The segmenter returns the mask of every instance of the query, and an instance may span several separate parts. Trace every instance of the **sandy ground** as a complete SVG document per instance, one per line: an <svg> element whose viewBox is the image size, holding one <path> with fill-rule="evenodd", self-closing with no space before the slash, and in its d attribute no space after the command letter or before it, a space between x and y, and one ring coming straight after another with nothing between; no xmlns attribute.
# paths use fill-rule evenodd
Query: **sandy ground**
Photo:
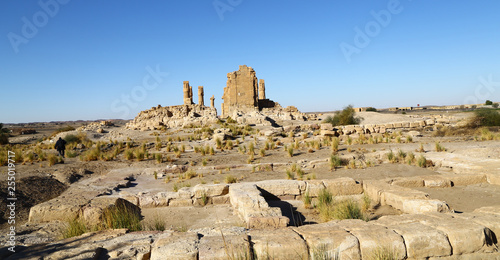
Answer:
<svg viewBox="0 0 500 260"><path fill-rule="evenodd" d="M169 181L167 176L160 176L156 181L152 175L137 173L134 186L120 191L132 194L143 192L152 194L162 191L173 191L174 187L193 186L199 184L224 183L227 176L233 176L240 182L248 182L286 178L286 171L293 163L299 166L306 172L302 179L328 179L342 177L350 177L358 181L377 179L431 175L440 174L444 169L422 168L398 163L394 164L388 163L385 156L390 151L412 152L419 156L417 150L422 143L426 151L423 155L430 155L434 149L437 140L449 150L443 154L454 160L455 157L482 163L486 165L500 157L500 142L496 141L477 142L470 136L432 137L430 133L423 132L424 137L415 137L412 143L393 143L340 145L339 155L346 160L355 160L358 166L369 161L375 166L362 169L348 169L341 167L332 172L327 162L331 152L330 147L324 147L311 151L303 144L320 138L312 136L312 131L308 138L296 137L303 147L294 150L293 158L288 156L281 144L273 150L266 150L264 157L259 154L260 149L264 147L267 138L255 135L233 140L247 146L252 142L256 143L255 155L252 164L273 164L273 168L265 167L261 168L248 165L249 154L239 154L236 146L233 150L216 150L216 154L203 156L199 153L194 153L194 147L207 145L216 146L213 140L171 142L176 146L184 145L187 151L181 154L180 158L175 158L174 152L167 152L165 146L159 151L153 148L149 149L150 154L161 153L174 159L173 164L189 166L198 176L188 180L181 180L179 174L171 174ZM123 153L112 161L99 161L83 162L78 158L65 158L64 164L57 164L49 167L46 162L37 162L30 164L16 166L20 178L35 177L56 179L61 182L67 181L69 176L77 173L83 169L91 173L82 175L77 178L92 178L96 175L106 174L109 170L129 167L148 168L162 168L171 163L164 162L158 163L151 157L143 161L125 160ZM188 229L225 224L243 225L228 205L202 207L143 209L144 220L151 220L159 216L166 221L167 228ZM456 211L468 212L482 206L494 205L500 203L496 195L500 193L500 187L493 185L481 184L462 187L456 187L444 189L421 189L434 198L444 200ZM151 130L146 132L127 130L122 127L112 127L109 132L94 139L104 141L133 139L136 143L135 149L144 141L154 143L156 138ZM363 124L419 120L430 113L410 113L406 115L386 113L363 112L358 114L364 118ZM282 209L287 215L301 214L300 221L313 223L318 221L316 213L303 208L300 201L288 201ZM370 212L372 219L381 215L398 213L389 208L381 207ZM158 132L163 143L176 131L170 130L166 132ZM277 137L273 139L289 146L293 141L290 137ZM31 140L40 138L42 135L34 137L14 137L13 141ZM60 189L49 196L40 198L35 204L57 195L65 189ZM456 118L466 118L471 113L453 113ZM194 129L182 129L182 136L190 135ZM46 133L62 125L57 125L39 132ZM27 214L20 216L20 222L26 221ZM498 170L495 163L490 170ZM204 158L207 162L206 166L201 165ZM292 211L286 213L291 204ZM304 122L310 124L320 121ZM7 167L1 166L2 171ZM32 188L38 186L33 183Z"/></svg>

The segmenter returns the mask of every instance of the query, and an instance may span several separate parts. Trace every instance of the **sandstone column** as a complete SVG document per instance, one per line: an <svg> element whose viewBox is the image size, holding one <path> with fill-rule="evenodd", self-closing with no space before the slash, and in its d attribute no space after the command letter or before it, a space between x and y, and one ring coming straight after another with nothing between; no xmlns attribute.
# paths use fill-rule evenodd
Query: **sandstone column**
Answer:
<svg viewBox="0 0 500 260"><path fill-rule="evenodd" d="M204 93L203 86L199 86L198 89L198 102L200 106L204 106Z"/></svg>
<svg viewBox="0 0 500 260"><path fill-rule="evenodd" d="M184 81L183 84L184 101L184 105L189 105L193 104L192 97L192 88L189 84L189 81Z"/></svg>
<svg viewBox="0 0 500 260"><path fill-rule="evenodd" d="M214 94L210 99L211 103L210 107L211 105L211 108L215 108L214 99L215 101Z"/></svg>
<svg viewBox="0 0 500 260"><path fill-rule="evenodd" d="M259 88L258 93L259 99L266 99L265 90L265 83L264 79L260 79L259 82Z"/></svg>

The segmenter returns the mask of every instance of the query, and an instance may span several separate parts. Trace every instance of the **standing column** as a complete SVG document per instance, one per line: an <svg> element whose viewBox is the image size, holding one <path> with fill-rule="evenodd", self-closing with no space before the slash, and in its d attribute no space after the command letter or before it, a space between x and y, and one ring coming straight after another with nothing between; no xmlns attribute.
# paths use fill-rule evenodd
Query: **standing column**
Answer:
<svg viewBox="0 0 500 260"><path fill-rule="evenodd" d="M215 106L214 99L215 101L214 94L210 99L211 103L210 107L211 105L211 108L215 108Z"/></svg>
<svg viewBox="0 0 500 260"><path fill-rule="evenodd" d="M264 79L260 79L259 82L259 91L258 95L259 99L264 100L262 99L266 99L265 90L265 83Z"/></svg>
<svg viewBox="0 0 500 260"><path fill-rule="evenodd" d="M204 93L203 86L199 86L198 89L198 102L200 106L204 106Z"/></svg>
<svg viewBox="0 0 500 260"><path fill-rule="evenodd" d="M189 81L184 81L183 84L184 103L184 105L189 105L193 104L192 99L192 89L190 85L189 87Z"/></svg>

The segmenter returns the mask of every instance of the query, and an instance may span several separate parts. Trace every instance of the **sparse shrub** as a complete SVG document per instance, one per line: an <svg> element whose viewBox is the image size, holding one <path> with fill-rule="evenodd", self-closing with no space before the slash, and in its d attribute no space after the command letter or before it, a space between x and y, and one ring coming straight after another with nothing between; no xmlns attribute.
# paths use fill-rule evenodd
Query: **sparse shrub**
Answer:
<svg viewBox="0 0 500 260"><path fill-rule="evenodd" d="M419 150L418 148L417 152L422 152L420 153L425 152L424 147L422 143L420 143Z"/></svg>
<svg viewBox="0 0 500 260"><path fill-rule="evenodd" d="M387 158L390 161L388 162L395 163L396 161L396 157L393 152L394 151L390 150L389 153L386 154Z"/></svg>
<svg viewBox="0 0 500 260"><path fill-rule="evenodd" d="M58 161L57 156L51 153L47 156L48 164L50 166L51 166L55 165Z"/></svg>
<svg viewBox="0 0 500 260"><path fill-rule="evenodd" d="M125 151L124 155L126 160L132 160L133 158L133 151L131 150L125 150Z"/></svg>
<svg viewBox="0 0 500 260"><path fill-rule="evenodd" d="M201 197L201 202L202 206L204 206L208 204L209 200L209 197L208 196L204 191Z"/></svg>
<svg viewBox="0 0 500 260"><path fill-rule="evenodd" d="M266 155L266 151L263 147L260 151L260 155L261 157L265 157Z"/></svg>
<svg viewBox="0 0 500 260"><path fill-rule="evenodd" d="M309 191L306 191L305 196L304 194L303 200L304 206L306 209L311 208L312 205L311 204L312 200L309 194Z"/></svg>
<svg viewBox="0 0 500 260"><path fill-rule="evenodd" d="M303 170L299 167L300 168L297 168L296 172L299 177L299 179L302 179L304 175L305 174Z"/></svg>
<svg viewBox="0 0 500 260"><path fill-rule="evenodd" d="M361 208L363 212L365 212L370 208L371 202L371 198L365 193L364 192L362 199L362 208Z"/></svg>
<svg viewBox="0 0 500 260"><path fill-rule="evenodd" d="M351 105L350 105L346 107L341 111L337 111L333 117L329 116L322 122L326 123L330 123L334 126L343 125L350 125L359 124L363 118L359 117L355 117L355 112Z"/></svg>
<svg viewBox="0 0 500 260"><path fill-rule="evenodd" d="M354 201L349 199L347 200L341 201L335 204L334 208L333 209L333 218L341 220L346 219L357 219L366 220L365 216L363 214L361 209L358 204Z"/></svg>
<svg viewBox="0 0 500 260"><path fill-rule="evenodd" d="M141 149L136 149L134 152L136 160L139 161L140 161L144 160L145 154L143 150Z"/></svg>
<svg viewBox="0 0 500 260"><path fill-rule="evenodd" d="M332 150L333 153L337 153L338 152L339 142L340 142L339 139L340 138L334 137L332 140L331 146Z"/></svg>
<svg viewBox="0 0 500 260"><path fill-rule="evenodd" d="M407 155L407 161L408 165L410 165L414 162L415 158L415 156L413 152L409 152Z"/></svg>
<svg viewBox="0 0 500 260"><path fill-rule="evenodd" d="M330 162L329 160L330 165L330 169L335 171L336 167L340 167L342 162L341 158L337 155L332 154L330 157Z"/></svg>
<svg viewBox="0 0 500 260"><path fill-rule="evenodd" d="M141 230L140 217L140 213L135 211L134 209L129 207L125 202L118 201L115 206L108 209L103 212L102 220L102 224L104 229L118 229L125 228L132 232Z"/></svg>
<svg viewBox="0 0 500 260"><path fill-rule="evenodd" d="M426 158L422 155L420 155L417 160L417 166L424 168L426 167Z"/></svg>
<svg viewBox="0 0 500 260"><path fill-rule="evenodd" d="M352 169L356 169L357 168L356 165L356 161L354 160L349 160L349 163L348 168Z"/></svg>
<svg viewBox="0 0 500 260"><path fill-rule="evenodd" d="M435 146L437 152L442 152L446 151L446 147L445 149L442 145L441 146L439 142L437 142L436 141Z"/></svg>
<svg viewBox="0 0 500 260"><path fill-rule="evenodd" d="M221 149L222 147L222 142L220 138L217 138L216 141L216 147L217 149Z"/></svg>
<svg viewBox="0 0 500 260"><path fill-rule="evenodd" d="M68 220L62 233L63 238L69 238L82 235L83 234L89 231L86 226L84 220L80 218L73 218L69 220Z"/></svg>
<svg viewBox="0 0 500 260"><path fill-rule="evenodd" d="M407 136L406 139L407 144L408 143L412 143L413 141L413 140L412 136Z"/></svg>
<svg viewBox="0 0 500 260"><path fill-rule="evenodd" d="M158 179L158 175L157 171L154 171L153 176L154 174L154 179L157 180Z"/></svg>
<svg viewBox="0 0 500 260"><path fill-rule="evenodd" d="M293 157L294 152L293 147L289 147L287 150L288 154L289 157Z"/></svg>
<svg viewBox="0 0 500 260"><path fill-rule="evenodd" d="M352 145L353 141L353 140L349 135L346 141L346 142L348 145Z"/></svg>
<svg viewBox="0 0 500 260"><path fill-rule="evenodd" d="M378 247L369 253L371 254L368 255L368 259L373 260L386 260L401 259L401 257L393 250L395 249L390 249L386 247L382 247L380 246Z"/></svg>
<svg viewBox="0 0 500 260"><path fill-rule="evenodd" d="M406 153L400 149L398 152L398 156L399 160L405 161L403 160L406 158L407 154L408 153Z"/></svg>
<svg viewBox="0 0 500 260"><path fill-rule="evenodd" d="M205 166L207 165L207 160L208 159L204 158L202 160L202 165Z"/></svg>
<svg viewBox="0 0 500 260"><path fill-rule="evenodd" d="M227 184L236 183L237 181L236 177L235 177L231 175L227 175L225 178L225 183Z"/></svg>
<svg viewBox="0 0 500 260"><path fill-rule="evenodd" d="M157 153L155 156L157 163L162 163L163 159L162 157L163 157L161 153Z"/></svg>
<svg viewBox="0 0 500 260"><path fill-rule="evenodd" d="M497 110L485 109L479 109L474 111L475 115L475 116L471 118L468 124L468 127L475 128L483 126L500 126L500 115Z"/></svg>
<svg viewBox="0 0 500 260"><path fill-rule="evenodd" d="M249 154L253 155L254 154L255 154L254 150L255 151L254 143L252 141L249 145Z"/></svg>
<svg viewBox="0 0 500 260"><path fill-rule="evenodd" d="M397 142L395 143L401 143L401 136L397 136L395 141Z"/></svg>

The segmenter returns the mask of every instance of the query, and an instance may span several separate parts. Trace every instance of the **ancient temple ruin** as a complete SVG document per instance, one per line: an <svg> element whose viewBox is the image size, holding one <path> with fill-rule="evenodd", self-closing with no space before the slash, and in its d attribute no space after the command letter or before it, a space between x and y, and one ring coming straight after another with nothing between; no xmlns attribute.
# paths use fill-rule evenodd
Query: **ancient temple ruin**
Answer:
<svg viewBox="0 0 500 260"><path fill-rule="evenodd" d="M262 79L258 80L254 69L245 65L240 65L239 70L227 74L227 84L224 90L221 117L226 117L230 116L239 123L244 124L275 125L277 121L288 120L306 120L306 116L295 107L291 106L285 108L281 107L278 103L266 98L265 87L265 81ZM216 122L218 118L215 106L215 99L213 95L210 99L210 107L204 105L204 86L198 86L198 104L193 102L193 89L188 80L183 82L183 105L163 107L159 105L148 110L140 112L138 116L127 124L127 128L143 130L154 130L163 128L180 127L188 125L203 125L209 123Z"/></svg>
<svg viewBox="0 0 500 260"><path fill-rule="evenodd" d="M266 99L265 88L265 84L263 78L258 82L254 69L245 65L240 65L239 70L227 74L227 84L224 90L222 107L221 116L225 117L229 116L232 112L237 111L244 112L259 111L265 108L274 108L277 104L271 100Z"/></svg>

